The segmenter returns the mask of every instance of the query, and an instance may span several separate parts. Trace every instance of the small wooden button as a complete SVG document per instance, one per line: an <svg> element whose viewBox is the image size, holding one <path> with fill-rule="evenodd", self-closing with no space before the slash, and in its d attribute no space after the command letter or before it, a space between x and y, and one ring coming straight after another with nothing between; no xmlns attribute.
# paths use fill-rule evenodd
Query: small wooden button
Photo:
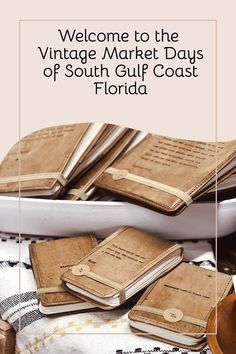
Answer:
<svg viewBox="0 0 236 354"><path fill-rule="evenodd" d="M113 173L112 179L115 180L120 180L124 178L126 178L127 174L128 176L128 171L126 170L121 170L119 171L114 174Z"/></svg>
<svg viewBox="0 0 236 354"><path fill-rule="evenodd" d="M80 265L73 266L72 269L72 274L79 276L84 275L90 272L90 267L88 265L82 264L78 264Z"/></svg>
<svg viewBox="0 0 236 354"><path fill-rule="evenodd" d="M174 308L170 308L166 310L165 310L163 314L164 319L170 322L176 322L180 321L183 317L183 314L181 310Z"/></svg>

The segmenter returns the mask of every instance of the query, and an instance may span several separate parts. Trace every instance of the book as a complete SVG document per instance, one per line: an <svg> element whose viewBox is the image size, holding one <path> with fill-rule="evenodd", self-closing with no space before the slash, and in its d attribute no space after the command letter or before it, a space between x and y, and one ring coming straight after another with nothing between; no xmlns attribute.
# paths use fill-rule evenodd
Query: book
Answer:
<svg viewBox="0 0 236 354"><path fill-rule="evenodd" d="M86 256L70 269L65 272L61 277L65 287L74 294L100 308L107 309L114 308L122 304L128 299L142 289L146 287L159 277L169 271L174 267L181 262L183 249L180 245L164 240L157 236L136 229L131 227L122 227L103 241Z"/></svg>
<svg viewBox="0 0 236 354"><path fill-rule="evenodd" d="M129 313L129 323L132 329L140 334L144 334L173 345L194 350L201 350L206 344L206 332L207 320L213 307L221 300L228 295L232 288L232 277L228 275L183 262L170 272L154 283L145 291L137 303Z"/></svg>
<svg viewBox="0 0 236 354"><path fill-rule="evenodd" d="M82 236L80 235L76 237L48 241L43 243L29 244L29 250L30 258L35 279L37 287L37 291L39 300L39 309L43 314L48 315L73 311L79 311L95 307L90 304L83 301L69 293L62 287L60 277L65 271L73 266L78 260L86 255L97 245L96 238L93 236Z"/></svg>
<svg viewBox="0 0 236 354"><path fill-rule="evenodd" d="M156 135L149 134L118 161L105 170L95 183L96 186L102 189L124 198L168 215L176 215L183 211L190 204L204 194L216 184L216 169L218 181L234 172L236 161L236 140L232 141L216 143L185 140Z"/></svg>
<svg viewBox="0 0 236 354"><path fill-rule="evenodd" d="M130 129L121 137L118 130L112 134L114 139L114 133L119 134L119 139L112 148L108 138L106 142L109 146L109 151L103 151L102 156L96 164L85 173L67 190L63 196L63 199L70 200L85 200L89 199L93 196L96 189L94 185L95 181L101 174L115 159L119 157L122 152L126 149L136 134L138 132L132 129Z"/></svg>
<svg viewBox="0 0 236 354"><path fill-rule="evenodd" d="M15 352L15 347L16 337L15 333L13 329L9 324L9 323L5 321L0 318L0 353L3 354L14 354Z"/></svg>
<svg viewBox="0 0 236 354"><path fill-rule="evenodd" d="M75 124L58 126L42 129L26 136L13 146L0 165L0 194L9 195L18 195L20 187L21 195L27 197L33 196L39 197L56 198L63 190L69 182L72 179L77 175L80 164L85 161L89 153L103 133L107 125L103 123L84 123L80 124Z"/></svg>

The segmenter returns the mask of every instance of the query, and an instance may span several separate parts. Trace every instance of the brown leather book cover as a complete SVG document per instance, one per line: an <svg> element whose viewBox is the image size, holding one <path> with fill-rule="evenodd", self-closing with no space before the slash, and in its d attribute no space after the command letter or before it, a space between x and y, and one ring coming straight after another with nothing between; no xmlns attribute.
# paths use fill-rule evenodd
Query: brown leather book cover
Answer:
<svg viewBox="0 0 236 354"><path fill-rule="evenodd" d="M199 350L206 345L206 332L207 320L213 307L232 290L232 278L228 275L203 268L183 262L170 272L150 286L144 293L133 309L129 313L130 326L140 333L145 333L165 342L178 346L195 350Z"/></svg>
<svg viewBox="0 0 236 354"><path fill-rule="evenodd" d="M63 199L70 200L86 200L90 198L92 194L91 188L94 187L94 183L104 170L109 167L114 160L121 154L131 141L134 137L137 131L135 130L129 129L119 140L111 149L108 153L107 153L86 173L64 194Z"/></svg>
<svg viewBox="0 0 236 354"><path fill-rule="evenodd" d="M20 187L22 196L38 196L42 195L48 197L55 197L67 184L71 174L78 164L82 162L88 153L99 138L101 134L91 137L91 143L88 148L87 146L78 160L74 161L68 176L63 173L69 164L74 153L85 135L91 127L90 123L55 126L37 131L21 139L20 143L15 144L5 157L0 166L0 194L18 194L19 190L19 172L21 176ZM20 157L20 166L19 163L19 155Z"/></svg>
<svg viewBox="0 0 236 354"><path fill-rule="evenodd" d="M184 140L149 134L138 144L129 151L124 157L104 171L95 183L99 187L122 196L152 209L171 215L175 215L180 212L194 200L213 186L215 182L216 164L217 162L218 180L226 173L235 167L236 147L236 140L222 143L215 143Z"/></svg>
<svg viewBox="0 0 236 354"><path fill-rule="evenodd" d="M15 352L15 341L16 341L15 337L15 333L11 326L5 321L3 321L0 317L0 353L3 354L14 354Z"/></svg>
<svg viewBox="0 0 236 354"><path fill-rule="evenodd" d="M61 283L60 276L68 269L89 253L97 244L95 236L82 236L80 235L76 237L54 240L41 243L31 244L29 246L29 253L38 291L38 295L40 303L40 307L45 309L41 311L46 314L50 314L52 307L56 306L55 313L60 312L63 305L76 304L82 302L81 300L69 293L61 287Z"/></svg>
<svg viewBox="0 0 236 354"><path fill-rule="evenodd" d="M156 236L136 229L131 227L125 227L120 229L99 244L92 252L73 267L65 272L61 278L65 283L67 289L87 301L96 304L99 308L109 309L120 305L140 290L150 284L160 276L167 272L181 262L182 258L182 247L176 244L160 238Z"/></svg>

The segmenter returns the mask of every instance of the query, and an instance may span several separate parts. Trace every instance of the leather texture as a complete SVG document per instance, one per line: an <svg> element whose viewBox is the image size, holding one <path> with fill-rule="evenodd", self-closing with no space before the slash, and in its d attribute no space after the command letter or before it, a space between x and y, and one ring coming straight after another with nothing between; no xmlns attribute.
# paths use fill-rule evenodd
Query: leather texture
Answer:
<svg viewBox="0 0 236 354"><path fill-rule="evenodd" d="M194 200L204 193L216 182L213 180L211 185L206 187L207 182L215 176L216 168L216 152L215 143L200 142L170 138L162 136L148 134L139 144L134 147L122 158L110 167L138 176L172 187L186 193ZM99 187L108 191L118 194L135 202L170 215L175 215L182 211L186 206L185 202L175 195L141 183L123 178L116 179L110 174L105 171L98 179L95 184ZM218 172L236 157L236 140L232 141L217 144L218 148L217 157L218 167Z"/></svg>
<svg viewBox="0 0 236 354"><path fill-rule="evenodd" d="M206 322L214 305L228 295L232 288L232 278L228 275L203 268L183 262L170 272L158 280L147 289L137 303L137 305L147 306L165 311L168 309L175 309L179 310L186 316ZM182 319L176 322L171 322L165 319L163 315L155 314L144 311L132 309L129 313L130 320L149 324L175 332L180 333L184 333L192 337L201 339L207 329L199 325L186 322ZM181 347L189 348L193 350L198 350L206 345L206 341L201 341L201 343L195 346L190 346L181 344ZM160 339L165 342L172 343L171 340ZM217 295L216 292L216 280L217 282Z"/></svg>
<svg viewBox="0 0 236 354"><path fill-rule="evenodd" d="M210 348L214 354L236 354L236 294L233 293L221 301L217 306L217 317L216 314L216 309L213 310L208 320L207 333L207 341ZM211 335L210 333L217 333Z"/></svg>
<svg viewBox="0 0 236 354"><path fill-rule="evenodd" d="M12 327L5 321L3 321L0 317L0 353L3 354L14 354L15 352L15 341L16 343L15 333Z"/></svg>
<svg viewBox="0 0 236 354"><path fill-rule="evenodd" d="M153 266L158 265L159 262L177 250L182 254L182 248L181 246L148 233L136 229L131 227L125 227L120 229L103 241L87 256L80 260L79 265L83 264L89 267L92 272L96 274L119 284L124 288L131 284L142 275L149 271ZM63 274L61 278L64 282L68 282L85 290L92 294L102 298L109 298L119 294L117 290L96 280L88 278L86 275L80 276L74 275L70 269ZM110 308L94 302L89 298L87 298L78 293L78 296L91 303L93 303L104 309Z"/></svg>
<svg viewBox="0 0 236 354"><path fill-rule="evenodd" d="M29 245L30 258L37 287L36 289L58 287L61 283L60 276L69 268L90 252L97 244L96 238L93 236L84 236L80 235L76 237L55 240L39 243ZM63 305L80 302L79 298L72 295L65 291L54 293L43 293L38 295L43 306Z"/></svg>
<svg viewBox="0 0 236 354"><path fill-rule="evenodd" d="M89 123L84 123L78 124L57 126L43 129L35 132L23 138L19 143L15 144L5 157L0 166L0 177L19 176L19 148L20 150L20 174L23 175L45 173L51 172L54 173L62 173L65 167L69 161L73 153L91 124ZM48 178L46 179L25 181L21 181L21 192L25 191L32 192L32 195L37 195L36 191L50 190L58 184L62 190L62 187L55 178ZM8 182L10 183L0 184L0 193L10 193L19 191L19 182ZM90 146L78 162L82 162L86 156L86 155L93 147L100 135L99 135L91 142Z"/></svg>
<svg viewBox="0 0 236 354"><path fill-rule="evenodd" d="M73 185L70 186L69 191L68 191L64 194L63 199L70 200L77 200L82 199L78 196L74 195L70 191L72 189L81 190L86 193L89 189L89 188L93 186L96 180L102 173L106 168L110 166L113 161L119 156L128 145L134 137L137 131L129 129L119 140L108 153L107 153L87 172Z"/></svg>

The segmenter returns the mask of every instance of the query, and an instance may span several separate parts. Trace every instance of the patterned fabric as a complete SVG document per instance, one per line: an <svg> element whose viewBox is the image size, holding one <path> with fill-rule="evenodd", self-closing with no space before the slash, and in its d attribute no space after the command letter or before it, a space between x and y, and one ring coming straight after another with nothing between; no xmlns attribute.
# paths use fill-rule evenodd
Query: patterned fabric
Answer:
<svg viewBox="0 0 236 354"><path fill-rule="evenodd" d="M17 333L17 346L16 353L21 354L55 354L69 353L90 354L113 354L160 353L165 354L170 353L189 354L189 351L171 346L143 336L134 335L131 331L128 322L128 312L131 305L127 304L124 308L110 311L98 311L65 315L56 317L46 317L39 312L37 301L35 284L29 259L28 246L30 242L42 242L46 239L23 237L20 244L14 235L2 235L0 243L0 311L1 317L9 322ZM185 254L185 260L196 262L201 266L206 266L214 267L214 259L210 244L206 241L200 241L198 245L194 242L184 242ZM210 354L210 349L203 349L200 354ZM20 250L20 262L19 259L19 248Z"/></svg>

